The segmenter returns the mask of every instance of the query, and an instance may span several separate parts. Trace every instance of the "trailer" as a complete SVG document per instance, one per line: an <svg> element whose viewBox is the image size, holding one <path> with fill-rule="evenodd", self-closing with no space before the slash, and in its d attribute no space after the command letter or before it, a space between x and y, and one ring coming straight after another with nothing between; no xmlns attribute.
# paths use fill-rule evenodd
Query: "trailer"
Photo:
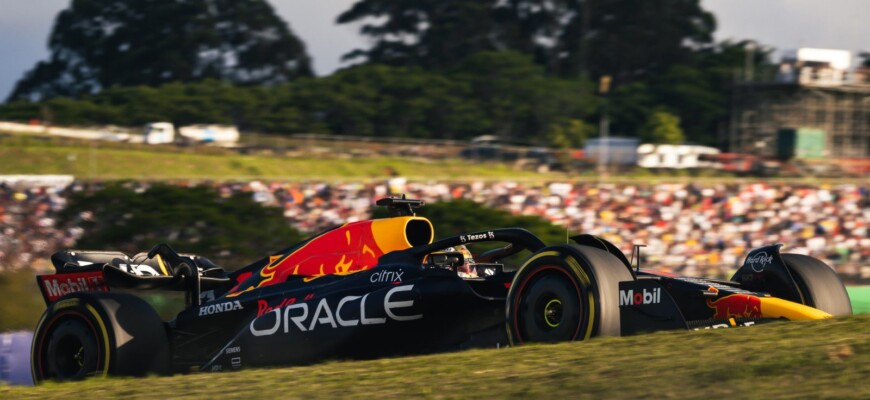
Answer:
<svg viewBox="0 0 870 400"><path fill-rule="evenodd" d="M168 122L154 122L146 125L144 129L145 143L150 144L163 144L180 142L197 143L213 143L223 145L234 145L238 143L240 135L238 129L234 126L210 124L206 124L183 126L176 129L172 123Z"/></svg>

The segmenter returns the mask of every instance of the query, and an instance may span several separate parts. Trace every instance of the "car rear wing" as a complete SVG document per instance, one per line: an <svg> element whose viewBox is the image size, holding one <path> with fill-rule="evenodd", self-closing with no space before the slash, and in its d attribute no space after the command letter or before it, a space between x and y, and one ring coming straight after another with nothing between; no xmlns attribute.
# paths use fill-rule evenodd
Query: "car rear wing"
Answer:
<svg viewBox="0 0 870 400"><path fill-rule="evenodd" d="M63 273L37 276L36 279L46 305L49 305L67 294L77 292L108 292L109 288L105 281L102 271L90 270L92 271Z"/></svg>
<svg viewBox="0 0 870 400"><path fill-rule="evenodd" d="M51 259L57 273L48 275L37 276L37 282L47 305L70 293L79 292L108 292L111 288L122 289L183 291L187 293L186 300L189 305L199 305L202 291L222 288L231 284L232 280L227 277L223 270L206 258L193 255L178 254L168 245L158 244L147 253L141 253L131 257L119 252L93 251L64 251L53 254Z"/></svg>

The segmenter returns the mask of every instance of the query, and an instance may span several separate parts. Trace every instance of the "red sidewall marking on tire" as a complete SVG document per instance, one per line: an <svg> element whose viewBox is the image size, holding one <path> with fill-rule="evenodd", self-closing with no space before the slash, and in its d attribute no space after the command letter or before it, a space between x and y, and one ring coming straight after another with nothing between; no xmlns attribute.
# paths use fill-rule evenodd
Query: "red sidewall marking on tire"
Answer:
<svg viewBox="0 0 870 400"><path fill-rule="evenodd" d="M568 277L574 286L578 297L578 301L581 306L581 313L583 304L582 295L579 286L573 276L564 269L564 267L550 266L546 266L537 269L527 276L525 278L519 287L512 312L512 317L517 339L520 345L525 343L520 334L517 315L518 309L518 304L526 284L531 281L531 278L544 271L551 270L555 270ZM582 314L572 339L577 337L578 334L582 325Z"/></svg>
<svg viewBox="0 0 870 400"><path fill-rule="evenodd" d="M52 317L47 324L44 331L46 333L40 338L36 360L37 364L37 370L39 373L42 380L46 379L45 372L42 367L43 361L42 353L44 348L43 344L47 336L49 336L50 330L54 323L61 317L71 315L76 316L85 321L93 334L96 342L97 354L97 365L101 364L100 363L101 350L99 346L99 336L94 326L84 314L74 311L63 311Z"/></svg>

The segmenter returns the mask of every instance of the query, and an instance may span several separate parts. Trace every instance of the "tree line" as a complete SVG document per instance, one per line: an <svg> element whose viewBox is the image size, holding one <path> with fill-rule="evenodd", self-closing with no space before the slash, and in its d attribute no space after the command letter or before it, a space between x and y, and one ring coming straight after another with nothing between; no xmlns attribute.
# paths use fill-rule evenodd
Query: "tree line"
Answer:
<svg viewBox="0 0 870 400"><path fill-rule="evenodd" d="M714 43L715 18L695 0L490 0L475 2L451 0L359 0L337 18L337 23L356 24L373 45L345 55L357 64L323 77L312 76L309 58L302 43L264 0L160 2L140 0L120 4L106 0L78 0L58 16L50 41L52 60L40 63L24 77L0 111L0 119L24 120L45 118L56 124L111 124L129 126L164 120L178 123L229 123L244 130L283 134L303 133L460 139L491 133L513 143L576 147L595 134L598 118L606 111L614 135L635 136L651 142L692 142L718 146L727 119L730 86L747 61L744 42ZM750 61L758 71L769 65L767 51L755 51ZM189 33L171 40L156 40L180 29ZM599 84L603 78L613 83L605 92Z"/></svg>

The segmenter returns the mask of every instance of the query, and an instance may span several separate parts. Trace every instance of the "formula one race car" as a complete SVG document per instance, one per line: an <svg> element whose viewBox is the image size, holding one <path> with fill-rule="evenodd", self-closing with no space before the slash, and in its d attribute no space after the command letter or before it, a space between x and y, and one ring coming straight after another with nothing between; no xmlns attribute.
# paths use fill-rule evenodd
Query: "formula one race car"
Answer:
<svg viewBox="0 0 870 400"><path fill-rule="evenodd" d="M413 214L422 201L389 198L377 201L391 210L391 218L349 223L322 233L229 274L200 256L178 254L166 245L157 245L147 253L131 257L119 252L63 251L51 256L58 274L37 277L48 307L36 327L32 348L32 373L35 381L80 379L88 376L230 370L245 367L310 363L323 359L376 357L527 343L584 340L597 336L614 336L666 329L702 329L756 324L780 319L804 320L851 314L851 306L843 284L831 268L813 257L779 253L779 244L751 251L731 281L708 280L633 268L627 257L608 241L589 235L573 236L573 244L545 245L537 236L522 228L505 228L458 235L435 241L431 221ZM177 290L186 293L187 307L167 323L142 299L120 291L135 290ZM470 259L468 247L486 249Z"/></svg>

